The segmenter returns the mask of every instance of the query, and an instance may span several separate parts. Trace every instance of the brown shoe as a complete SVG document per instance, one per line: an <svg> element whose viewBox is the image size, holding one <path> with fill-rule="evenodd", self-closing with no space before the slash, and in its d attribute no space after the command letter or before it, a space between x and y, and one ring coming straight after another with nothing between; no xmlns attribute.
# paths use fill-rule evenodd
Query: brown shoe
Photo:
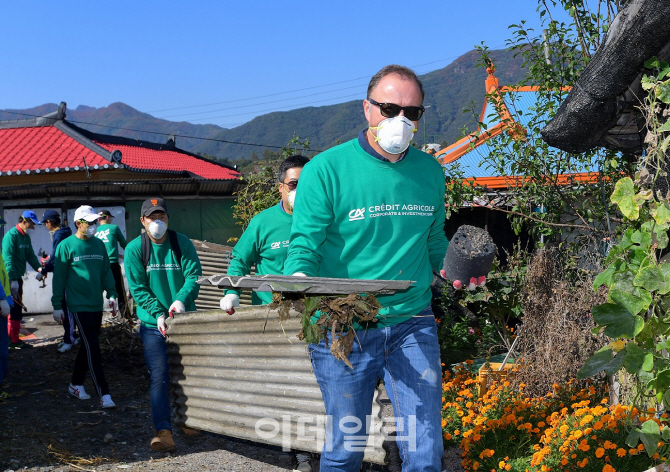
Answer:
<svg viewBox="0 0 670 472"><path fill-rule="evenodd" d="M164 452L175 451L176 447L170 430L159 430L151 442L151 449L155 451Z"/></svg>
<svg viewBox="0 0 670 472"><path fill-rule="evenodd" d="M197 436L201 434L201 431L184 426L182 428L183 433L187 436Z"/></svg>

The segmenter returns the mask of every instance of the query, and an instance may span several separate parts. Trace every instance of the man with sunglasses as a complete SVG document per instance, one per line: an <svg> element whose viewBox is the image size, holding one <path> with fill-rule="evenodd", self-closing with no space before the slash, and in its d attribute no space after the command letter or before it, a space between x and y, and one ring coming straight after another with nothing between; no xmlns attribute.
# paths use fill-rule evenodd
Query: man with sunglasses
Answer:
<svg viewBox="0 0 670 472"><path fill-rule="evenodd" d="M430 307L433 270L440 270L448 245L444 231L445 213L445 177L443 169L434 158L409 145L423 111L424 88L414 72L402 66L391 65L385 67L371 79L363 105L368 125L357 138L316 155L301 175L301 192L297 195L288 255L284 268L284 274L342 278L411 280L415 283L407 290L377 297L383 308L374 322L355 322L356 340L348 358L353 367L349 367L330 353L330 343L309 344L309 353L326 408L326 439L321 458L321 471L359 471L368 433L365 428L378 378L382 378L395 411L397 440L404 471L440 471L443 450L441 428L441 366L436 324Z"/></svg>
<svg viewBox="0 0 670 472"><path fill-rule="evenodd" d="M278 275L282 274L288 248L288 244L292 223L293 203L299 178L303 168L309 161L307 157L299 155L294 155L287 158L280 164L278 172L278 191L281 199L277 204L261 212L252 218L248 226L234 247L227 275L236 276L250 275L251 266L256 265L255 275L273 274ZM239 290L226 290L225 295L220 302L222 310L232 313L234 307L239 306ZM252 305L269 304L272 300L272 292L252 292Z"/></svg>

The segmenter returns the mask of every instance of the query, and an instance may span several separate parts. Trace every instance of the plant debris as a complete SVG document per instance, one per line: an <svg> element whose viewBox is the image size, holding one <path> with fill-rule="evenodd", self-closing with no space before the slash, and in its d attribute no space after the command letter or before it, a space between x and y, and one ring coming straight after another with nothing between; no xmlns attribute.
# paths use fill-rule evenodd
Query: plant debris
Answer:
<svg viewBox="0 0 670 472"><path fill-rule="evenodd" d="M281 321L288 319L291 309L302 313L302 329L296 337L309 343L318 343L323 338L328 346L329 341L327 336L328 330L332 333L330 345L331 354L337 359L343 361L347 366L353 367L347 357L352 350L355 337L355 323L375 322L381 306L373 295L350 294L346 296L320 296L306 297L302 295L274 293L272 302L268 305L268 309L277 309Z"/></svg>

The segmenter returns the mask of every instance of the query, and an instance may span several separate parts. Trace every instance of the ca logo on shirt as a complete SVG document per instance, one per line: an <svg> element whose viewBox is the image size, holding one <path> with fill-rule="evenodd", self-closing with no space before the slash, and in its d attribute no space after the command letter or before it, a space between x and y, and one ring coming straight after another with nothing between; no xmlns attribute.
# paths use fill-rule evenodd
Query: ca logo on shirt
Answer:
<svg viewBox="0 0 670 472"><path fill-rule="evenodd" d="M107 243L109 242L109 235L110 229L106 229L104 230L100 230L94 235L98 238L104 242Z"/></svg>
<svg viewBox="0 0 670 472"><path fill-rule="evenodd" d="M349 212L349 221L363 220L365 217L365 207L358 209L354 209Z"/></svg>
<svg viewBox="0 0 670 472"><path fill-rule="evenodd" d="M281 242L275 242L271 243L271 249L279 249L281 246Z"/></svg>

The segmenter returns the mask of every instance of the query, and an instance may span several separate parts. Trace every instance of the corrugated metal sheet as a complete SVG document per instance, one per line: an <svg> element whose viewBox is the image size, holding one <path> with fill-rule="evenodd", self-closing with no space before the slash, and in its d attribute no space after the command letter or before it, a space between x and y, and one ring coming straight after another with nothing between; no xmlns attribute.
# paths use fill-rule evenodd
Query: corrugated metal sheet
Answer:
<svg viewBox="0 0 670 472"><path fill-rule="evenodd" d="M176 395L178 423L196 429L304 451L321 452L324 440L324 420L325 412L320 390L311 369L306 343L295 338L301 326L299 314L293 311L289 320L280 322L276 311L271 311L265 306L239 308L233 317L219 310L186 314L170 320L168 328L168 350L171 368L171 379ZM365 461L381 464L385 461L380 402L373 401L371 432L366 448Z"/></svg>
<svg viewBox="0 0 670 472"><path fill-rule="evenodd" d="M229 246L195 240L192 239L202 266L203 276L210 276L227 273L228 268L233 248ZM210 285L201 285L196 305L199 310L215 310L219 309L219 302L223 295L223 289ZM246 290L241 293L240 302L241 305L251 305L251 292Z"/></svg>

